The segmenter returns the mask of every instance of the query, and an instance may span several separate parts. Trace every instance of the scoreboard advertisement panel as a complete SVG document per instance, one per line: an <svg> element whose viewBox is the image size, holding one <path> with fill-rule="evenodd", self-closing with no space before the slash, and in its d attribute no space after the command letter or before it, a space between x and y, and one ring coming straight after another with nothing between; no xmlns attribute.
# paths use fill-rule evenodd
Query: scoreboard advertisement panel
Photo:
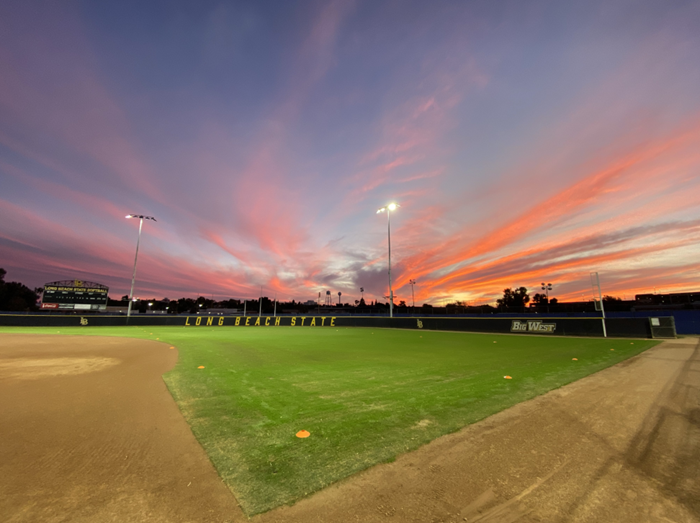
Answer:
<svg viewBox="0 0 700 523"><path fill-rule="evenodd" d="M108 297L108 287L97 283L80 280L65 280L45 284L43 291L41 303L41 309L56 310L90 310L95 311L106 310Z"/></svg>

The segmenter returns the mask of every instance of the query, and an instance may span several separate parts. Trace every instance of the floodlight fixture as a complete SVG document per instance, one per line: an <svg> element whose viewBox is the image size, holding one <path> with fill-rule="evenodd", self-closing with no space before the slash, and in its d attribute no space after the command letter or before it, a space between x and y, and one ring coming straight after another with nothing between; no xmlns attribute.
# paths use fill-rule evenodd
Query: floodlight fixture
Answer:
<svg viewBox="0 0 700 523"><path fill-rule="evenodd" d="M138 218L142 220L148 220L157 221L154 217L150 216L133 214L128 214L130 215L126 215L126 217L127 219L132 218Z"/></svg>

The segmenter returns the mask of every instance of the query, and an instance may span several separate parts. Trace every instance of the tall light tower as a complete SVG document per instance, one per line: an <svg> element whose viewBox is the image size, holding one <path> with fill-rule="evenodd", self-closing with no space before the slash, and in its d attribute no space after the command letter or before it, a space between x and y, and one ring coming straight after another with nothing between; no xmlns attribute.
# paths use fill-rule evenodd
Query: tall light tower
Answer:
<svg viewBox="0 0 700 523"><path fill-rule="evenodd" d="M410 278L409 283L412 287L412 303L413 313L415 313L415 303L414 290L414 286L416 283L417 282L413 279L411 279Z"/></svg>
<svg viewBox="0 0 700 523"><path fill-rule="evenodd" d="M133 270L131 288L129 298L129 302L127 314L127 324L131 315L131 311L133 300L133 294L135 282L136 269L139 246L143 222L145 220L151 220L155 222L156 220L154 217L150 216L131 214L126 216L127 219L136 218L140 219L138 236L136 250L134 265Z"/></svg>
<svg viewBox="0 0 700 523"><path fill-rule="evenodd" d="M391 277L391 252L390 229L390 213L400 207L397 203L391 203L386 206L381 208L377 212L377 214L384 212L388 213L387 214L388 220L388 266L389 288L390 292L389 296L390 304L390 317L393 317L393 293Z"/></svg>
<svg viewBox="0 0 700 523"><path fill-rule="evenodd" d="M552 284L550 283L545 284L543 281L541 284L541 289L545 291L546 295L547 307L547 312L549 312L549 299L548 294L552 289Z"/></svg>

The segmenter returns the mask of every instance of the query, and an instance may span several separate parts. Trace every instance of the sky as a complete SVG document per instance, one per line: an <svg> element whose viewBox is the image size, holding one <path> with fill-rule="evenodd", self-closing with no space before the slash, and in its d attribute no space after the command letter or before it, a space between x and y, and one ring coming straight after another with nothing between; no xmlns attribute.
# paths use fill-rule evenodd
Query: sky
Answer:
<svg viewBox="0 0 700 523"><path fill-rule="evenodd" d="M544 281L553 285L550 296L574 301L591 299L590 272L599 272L603 293L631 300L636 293L698 291L700 266L700 2L668 0L512 1L175 1L25 1L0 3L0 266L7 270L6 280L36 287L55 280L80 279L106 284L114 298L129 293L139 222L124 216L131 213L155 216L142 227L134 295L145 299L169 297L255 298L261 294L281 300L313 300L328 291L345 301L381 299L388 294L388 218L375 211L393 201L401 206L391 213L391 270L395 300L410 303L413 278L416 304L463 300L470 304L494 303L506 287L527 287L533 295Z"/></svg>

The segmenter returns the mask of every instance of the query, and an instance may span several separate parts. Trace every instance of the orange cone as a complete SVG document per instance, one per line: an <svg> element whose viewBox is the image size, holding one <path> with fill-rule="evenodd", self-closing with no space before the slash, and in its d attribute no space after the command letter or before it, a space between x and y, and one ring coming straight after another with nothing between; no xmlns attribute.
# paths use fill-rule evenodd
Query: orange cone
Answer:
<svg viewBox="0 0 700 523"><path fill-rule="evenodd" d="M306 438L310 436L310 432L309 432L305 430L300 430L300 431L296 433L296 437L301 438Z"/></svg>
<svg viewBox="0 0 700 523"><path fill-rule="evenodd" d="M198 369L203 369L206 367L202 366L199 366Z"/></svg>
<svg viewBox="0 0 700 523"><path fill-rule="evenodd" d="M508 380L512 379L512 377L507 375L503 377L505 378L503 379L510 379Z"/></svg>

